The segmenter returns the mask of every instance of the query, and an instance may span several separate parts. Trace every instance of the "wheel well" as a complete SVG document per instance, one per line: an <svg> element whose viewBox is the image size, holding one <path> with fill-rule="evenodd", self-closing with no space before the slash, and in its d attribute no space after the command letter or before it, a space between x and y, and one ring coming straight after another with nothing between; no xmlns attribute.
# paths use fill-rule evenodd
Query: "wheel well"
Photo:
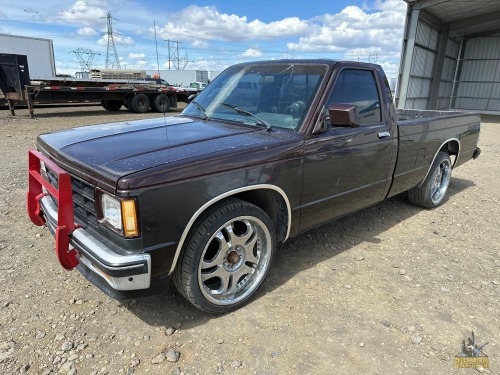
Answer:
<svg viewBox="0 0 500 375"><path fill-rule="evenodd" d="M256 190L250 190L239 193L227 198L235 198L243 200L256 206L263 210L269 217L275 226L276 234L276 238L279 243L285 240L287 232L288 218L288 214L286 202L278 192L268 189L258 189Z"/></svg>
<svg viewBox="0 0 500 375"><path fill-rule="evenodd" d="M447 152L449 156L454 155L453 166L455 166L458 156L460 148L460 144L459 144L458 140L450 140L450 141L446 143L441 147L440 151Z"/></svg>
<svg viewBox="0 0 500 375"><path fill-rule="evenodd" d="M193 230L200 222L206 214L216 206L223 204L232 198L243 200L256 206L263 210L269 217L273 223L276 233L276 238L277 242L282 242L286 239L289 232L289 208L286 196L284 197L277 191L272 188L261 187L251 190L235 192L231 195L225 196L221 200L216 200L208 205L203 206L195 215L191 220L183 233L178 245L169 274L173 272L177 265L178 260Z"/></svg>

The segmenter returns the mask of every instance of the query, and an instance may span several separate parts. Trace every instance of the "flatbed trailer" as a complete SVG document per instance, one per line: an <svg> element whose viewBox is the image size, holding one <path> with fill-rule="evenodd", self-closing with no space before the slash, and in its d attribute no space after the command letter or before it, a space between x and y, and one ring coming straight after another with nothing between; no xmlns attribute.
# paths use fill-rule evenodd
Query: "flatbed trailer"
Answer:
<svg viewBox="0 0 500 375"><path fill-rule="evenodd" d="M175 87L146 82L127 82L113 83L108 81L92 80L53 79L41 80L35 83L30 80L27 60L25 55L11 55L3 54L0 64L0 88L4 96L4 100L7 104L12 115L15 116L15 106L23 105L28 107L31 117L34 118L34 104L74 103L99 103L106 109L112 111L120 110L124 106L135 113L144 113L151 110L163 113L177 107L178 95L181 101L185 101L184 95L178 93Z"/></svg>

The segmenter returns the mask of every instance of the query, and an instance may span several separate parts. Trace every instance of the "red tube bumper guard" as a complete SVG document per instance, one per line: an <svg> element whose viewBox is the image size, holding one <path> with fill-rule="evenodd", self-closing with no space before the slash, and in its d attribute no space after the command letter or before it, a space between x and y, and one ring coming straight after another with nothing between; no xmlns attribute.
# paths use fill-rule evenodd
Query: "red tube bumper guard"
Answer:
<svg viewBox="0 0 500 375"><path fill-rule="evenodd" d="M49 159L39 152L35 150L29 150L28 156L29 166L27 201L27 208L30 219L36 226L43 226L46 222L41 208L40 201L43 197L49 194L58 201L58 216L55 237L56 240L55 245L56 255L63 268L67 270L71 270L78 265L77 254L76 250L70 246L70 235L78 226L74 220L71 179L69 174ZM47 167L57 175L58 179L58 188L56 188L40 174L42 160ZM42 186L47 192L43 192Z"/></svg>

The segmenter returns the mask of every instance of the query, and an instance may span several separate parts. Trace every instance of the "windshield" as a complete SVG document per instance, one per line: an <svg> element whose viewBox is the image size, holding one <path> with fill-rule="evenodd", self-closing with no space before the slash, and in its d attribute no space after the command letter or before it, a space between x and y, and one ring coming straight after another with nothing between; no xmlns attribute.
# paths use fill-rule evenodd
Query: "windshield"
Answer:
<svg viewBox="0 0 500 375"><path fill-rule="evenodd" d="M201 118L233 121L254 126L265 124L273 128L276 127L294 130L299 129L310 105L327 70L327 65L299 64L257 64L235 66L228 68L218 76L194 99L195 103L188 105L182 114Z"/></svg>

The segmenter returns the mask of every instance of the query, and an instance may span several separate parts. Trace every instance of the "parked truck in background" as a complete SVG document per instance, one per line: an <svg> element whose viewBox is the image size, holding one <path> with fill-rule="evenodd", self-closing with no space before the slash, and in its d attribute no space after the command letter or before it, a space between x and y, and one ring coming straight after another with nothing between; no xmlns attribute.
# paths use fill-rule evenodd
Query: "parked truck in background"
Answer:
<svg viewBox="0 0 500 375"><path fill-rule="evenodd" d="M195 89L199 92L203 90L207 85L209 83L201 82L191 82L189 85L190 88Z"/></svg>
<svg viewBox="0 0 500 375"><path fill-rule="evenodd" d="M82 274L108 294L118 297L122 291L147 289L156 278L169 274L180 293L196 307L211 313L223 313L239 308L251 299L268 274L279 243L310 229L398 194L406 192L411 203L430 209L444 204L453 168L479 156L480 116L472 113L407 110L395 111L388 82L380 65L326 60L282 60L239 64L225 70L187 106L180 116L84 127L38 136L37 149L29 151L29 187L27 205L31 220L37 225L46 225L56 238L56 254L62 266L68 270L76 267ZM239 102L240 82L256 82L258 93Z"/></svg>

